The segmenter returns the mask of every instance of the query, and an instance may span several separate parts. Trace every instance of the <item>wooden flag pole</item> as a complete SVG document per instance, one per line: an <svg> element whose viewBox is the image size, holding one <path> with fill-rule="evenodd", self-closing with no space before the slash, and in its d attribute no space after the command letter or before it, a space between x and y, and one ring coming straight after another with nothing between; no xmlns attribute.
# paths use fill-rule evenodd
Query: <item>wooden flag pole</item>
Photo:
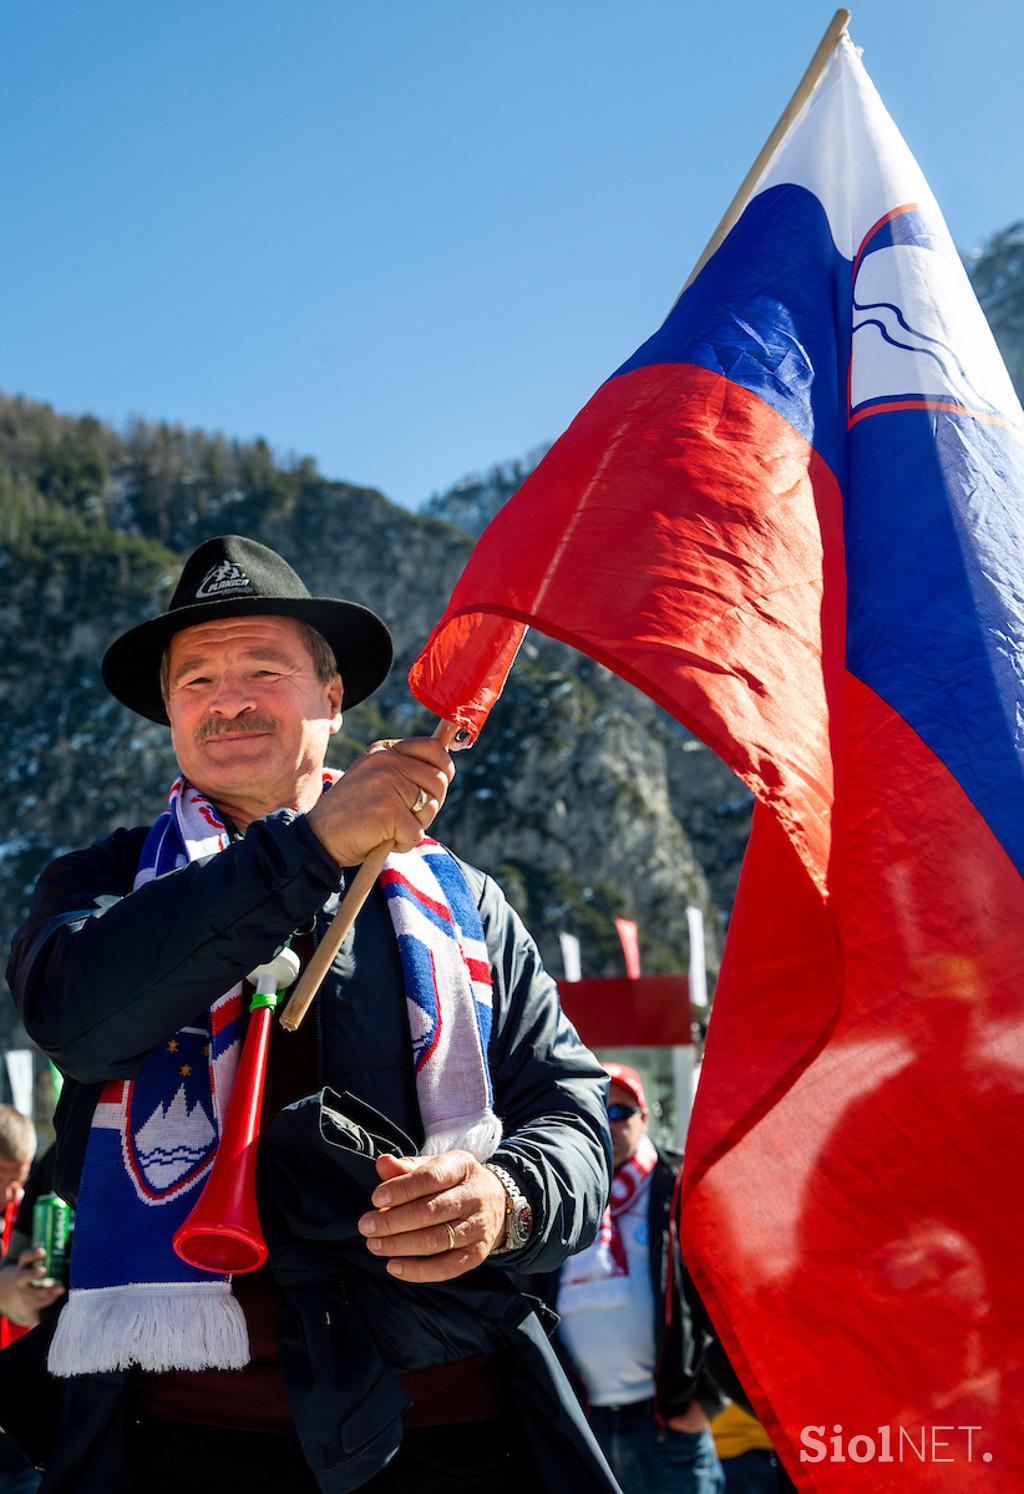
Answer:
<svg viewBox="0 0 1024 1494"><path fill-rule="evenodd" d="M283 1010L280 1018L281 1026L290 1032L297 1029L315 997L338 950L381 873L385 862L393 847L393 842L385 842L370 852L347 890L339 908ZM461 727L443 720L438 722L432 736L447 748L467 735Z"/></svg>
<svg viewBox="0 0 1024 1494"><path fill-rule="evenodd" d="M672 309L725 239L740 217L751 193L769 160L776 150L783 137L814 91L833 51L847 30L851 17L850 10L842 8L836 11L825 33L793 95L729 205L722 219L690 274Z"/></svg>

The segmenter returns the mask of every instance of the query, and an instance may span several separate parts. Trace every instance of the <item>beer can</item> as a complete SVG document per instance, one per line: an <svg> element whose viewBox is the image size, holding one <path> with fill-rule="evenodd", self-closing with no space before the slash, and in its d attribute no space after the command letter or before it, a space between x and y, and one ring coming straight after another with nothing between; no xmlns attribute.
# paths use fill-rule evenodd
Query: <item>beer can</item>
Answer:
<svg viewBox="0 0 1024 1494"><path fill-rule="evenodd" d="M42 1263L46 1275L36 1278L32 1284L39 1287L67 1284L71 1237L73 1228L74 1210L66 1201L54 1193L39 1196L33 1208L33 1244L45 1248L45 1257Z"/></svg>

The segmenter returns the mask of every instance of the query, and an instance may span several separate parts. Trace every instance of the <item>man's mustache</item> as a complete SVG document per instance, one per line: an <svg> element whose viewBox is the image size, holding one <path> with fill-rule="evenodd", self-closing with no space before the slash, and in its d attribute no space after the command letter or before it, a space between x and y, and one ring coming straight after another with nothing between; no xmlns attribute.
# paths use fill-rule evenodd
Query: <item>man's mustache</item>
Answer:
<svg viewBox="0 0 1024 1494"><path fill-rule="evenodd" d="M200 725L194 733L194 741L198 744L219 735L232 734L240 731L251 732L272 732L276 730L276 721L272 718L266 718L253 714L234 718L230 720L223 718L209 718Z"/></svg>

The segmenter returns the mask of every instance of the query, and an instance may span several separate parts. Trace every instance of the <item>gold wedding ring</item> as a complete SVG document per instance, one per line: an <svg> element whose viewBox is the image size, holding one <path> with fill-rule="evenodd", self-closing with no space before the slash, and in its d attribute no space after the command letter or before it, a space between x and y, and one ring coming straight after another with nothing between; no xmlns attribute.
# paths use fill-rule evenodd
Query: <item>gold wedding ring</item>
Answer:
<svg viewBox="0 0 1024 1494"><path fill-rule="evenodd" d="M448 1230L449 1242L448 1250L455 1250L457 1242L454 1229L451 1223L446 1223L446 1229Z"/></svg>
<svg viewBox="0 0 1024 1494"><path fill-rule="evenodd" d="M429 801L429 796L424 790L420 789L415 802L411 808L411 813L416 816L425 808Z"/></svg>

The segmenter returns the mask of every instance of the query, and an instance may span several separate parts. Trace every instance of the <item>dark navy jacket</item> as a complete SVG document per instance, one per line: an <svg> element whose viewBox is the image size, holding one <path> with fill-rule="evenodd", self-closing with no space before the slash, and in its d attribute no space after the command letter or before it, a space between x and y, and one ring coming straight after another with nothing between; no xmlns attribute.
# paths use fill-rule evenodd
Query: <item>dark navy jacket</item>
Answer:
<svg viewBox="0 0 1024 1494"><path fill-rule="evenodd" d="M67 1076L58 1112L57 1190L75 1200L92 1111L103 1081L138 1075L154 1048L205 1010L214 997L272 954L298 929L324 930L345 878L301 816L283 810L258 821L228 849L130 891L146 829L124 831L54 862L39 882L28 919L15 940L8 976L28 1032ZM315 1094L266 1127L260 1201L275 1222L272 1261L288 1296L290 1316L282 1337L282 1366L303 1446L326 1492L341 1494L367 1480L393 1448L403 1400L394 1373L472 1353L511 1350L517 1398L548 1488L614 1489L537 1320L502 1268L488 1265L441 1290L386 1282L345 1292L351 1270L373 1274L374 1264L352 1231L376 1177L369 1162L323 1124L321 1097ZM605 1074L559 1010L556 990L522 924L488 876L462 865L479 907L494 979L494 1020L489 1052L496 1104L506 1135L494 1159L515 1175L534 1205L535 1226L526 1248L502 1259L518 1272L550 1271L593 1238L610 1182L610 1151L604 1110ZM384 898L373 895L334 961L317 1003L319 1082L334 1092L331 1108L369 1106L417 1147L422 1140L398 952ZM343 1172L352 1193L323 1217L306 1217L309 1198L340 1198L343 1189L288 1190L289 1150L302 1130L315 1139L322 1176ZM366 1360L380 1359L357 1383L336 1384L333 1401L308 1379L311 1359L322 1371L350 1354L362 1326ZM87 1482L84 1462L63 1475L57 1453L44 1488L84 1490L117 1485ZM332 1298L332 1323L348 1322L347 1351L305 1330L321 1320L325 1297ZM71 1383L68 1401L110 1408L98 1376Z"/></svg>

